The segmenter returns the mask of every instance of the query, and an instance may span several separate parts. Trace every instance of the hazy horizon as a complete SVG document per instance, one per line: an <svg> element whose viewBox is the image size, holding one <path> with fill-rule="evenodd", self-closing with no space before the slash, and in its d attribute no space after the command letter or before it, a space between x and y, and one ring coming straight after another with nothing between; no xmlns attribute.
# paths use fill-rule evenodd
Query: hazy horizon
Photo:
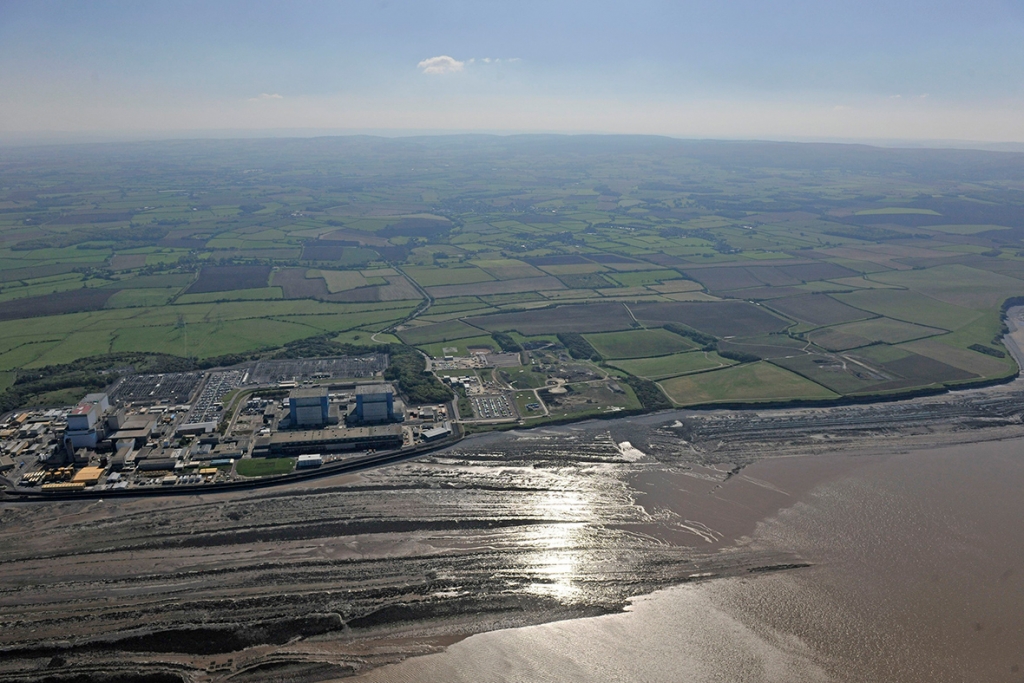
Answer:
<svg viewBox="0 0 1024 683"><path fill-rule="evenodd" d="M0 148L33 147L91 144L146 143L178 141L258 140L346 137L372 137L388 139L471 136L492 137L535 136L559 136L660 137L673 140L686 141L855 145L895 149L951 149L1015 153L1024 153L1024 142L1001 141L849 138L753 137L708 137L649 134L610 133L599 131L487 131L465 130L295 129L252 129L244 130L198 129L194 130L134 131L125 133L101 131L53 131L22 133L0 133Z"/></svg>
<svg viewBox="0 0 1024 683"><path fill-rule="evenodd" d="M693 3L646 2L625 7L611 3L484 5L449 1L428 3L384 2L363 5L240 3L205 4L8 2L0 6L0 140L154 139L164 137L259 137L315 131L371 132L388 135L456 133L561 133L656 134L670 137L921 144L951 141L961 144L1024 143L1024 75L1018 67L1024 54L1024 10L1019 3L991 0L979 3L928 2L788 3L783 9L746 1L711 7Z"/></svg>

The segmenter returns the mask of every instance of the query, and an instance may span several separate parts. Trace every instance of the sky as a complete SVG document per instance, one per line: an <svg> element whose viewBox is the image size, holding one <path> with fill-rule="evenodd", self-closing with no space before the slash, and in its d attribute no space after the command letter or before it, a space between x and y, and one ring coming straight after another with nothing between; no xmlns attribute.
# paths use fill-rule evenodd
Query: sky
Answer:
<svg viewBox="0 0 1024 683"><path fill-rule="evenodd" d="M924 1L885 0L605 2L457 1L283 2L197 2L0 0L0 138L52 134L159 137L219 133L265 134L328 131L393 133L490 132L638 133L703 138L1024 141L1024 0Z"/></svg>

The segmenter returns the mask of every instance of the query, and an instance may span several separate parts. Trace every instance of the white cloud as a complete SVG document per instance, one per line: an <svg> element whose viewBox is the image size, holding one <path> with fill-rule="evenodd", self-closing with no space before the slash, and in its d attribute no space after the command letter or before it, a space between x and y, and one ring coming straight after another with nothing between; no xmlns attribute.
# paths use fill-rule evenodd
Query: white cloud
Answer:
<svg viewBox="0 0 1024 683"><path fill-rule="evenodd" d="M450 73L459 72L463 70L465 62L459 61L447 55L442 55L423 60L416 65L421 69L424 74L435 75L440 75Z"/></svg>
<svg viewBox="0 0 1024 683"><path fill-rule="evenodd" d="M266 93L262 93L257 97L251 98L247 101L254 102L270 100L279 100L284 99L282 95L276 93L270 94Z"/></svg>
<svg viewBox="0 0 1024 683"><path fill-rule="evenodd" d="M490 65L492 64L513 63L521 61L521 58L492 58L488 57L478 58L471 58L461 61L446 55L442 55L420 61L417 66L424 74L435 75L440 75L464 71L468 67L472 66L477 63Z"/></svg>

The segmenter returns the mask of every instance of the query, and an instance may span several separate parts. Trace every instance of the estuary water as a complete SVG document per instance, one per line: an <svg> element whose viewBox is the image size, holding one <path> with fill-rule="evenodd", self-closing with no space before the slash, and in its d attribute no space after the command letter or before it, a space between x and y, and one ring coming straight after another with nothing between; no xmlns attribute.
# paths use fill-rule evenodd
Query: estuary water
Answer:
<svg viewBox="0 0 1024 683"><path fill-rule="evenodd" d="M441 652L373 670L358 680L407 682L446 681L893 681L905 682L1024 681L1024 438L850 458L825 455L762 461L757 467L757 481L783 491L805 471L815 471L816 486L795 486L793 503L761 520L743 543L754 548L795 554L812 567L686 584L632 600L627 612L473 635Z"/></svg>

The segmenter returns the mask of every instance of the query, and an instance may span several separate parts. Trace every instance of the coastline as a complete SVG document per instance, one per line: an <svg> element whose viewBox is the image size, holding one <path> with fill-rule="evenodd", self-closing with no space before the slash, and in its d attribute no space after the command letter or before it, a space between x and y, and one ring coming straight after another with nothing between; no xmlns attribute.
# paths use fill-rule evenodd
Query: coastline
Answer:
<svg viewBox="0 0 1024 683"><path fill-rule="evenodd" d="M971 380L934 387L925 387L880 395L843 396L833 399L800 399L734 402L726 401L650 411L640 410L627 410L578 418L555 419L539 424L512 423L470 433L459 422L458 434L440 441L323 466L317 470L213 484L183 485L167 488L121 490L48 492L18 488L6 478L0 477L0 501L5 497L38 500L61 499L67 500L112 497L187 495L279 486L311 479L342 475L400 462L453 446L466 439L480 439L488 435L628 419L678 415L692 412L781 410L805 408L821 409L909 402L919 399L1007 385L1019 379L1024 368L1024 329L1018 325L1013 316L1024 314L1024 306L1008 306L1004 303L1002 321L1008 330L1001 340L1016 363L1016 371L1003 377Z"/></svg>
<svg viewBox="0 0 1024 683"><path fill-rule="evenodd" d="M272 680L276 666L307 673L310 681L340 678L441 649L475 634L626 612L634 602L673 586L755 585L780 577L811 576L830 561L793 545L759 542L761 530L806 504L823 485L846 480L859 471L946 443L977 444L1024 437L1021 413L1024 379L1005 385L890 403L824 409L671 411L611 421L595 420L540 429L480 434L400 464L258 490L97 500L54 500L51 505L10 505L0 500L0 542L8 549L0 570L1 676L28 682L52 659L102 682L101 674L160 671L191 680L222 681L241 674L254 681ZM618 445L627 440L643 454L627 459Z"/></svg>

